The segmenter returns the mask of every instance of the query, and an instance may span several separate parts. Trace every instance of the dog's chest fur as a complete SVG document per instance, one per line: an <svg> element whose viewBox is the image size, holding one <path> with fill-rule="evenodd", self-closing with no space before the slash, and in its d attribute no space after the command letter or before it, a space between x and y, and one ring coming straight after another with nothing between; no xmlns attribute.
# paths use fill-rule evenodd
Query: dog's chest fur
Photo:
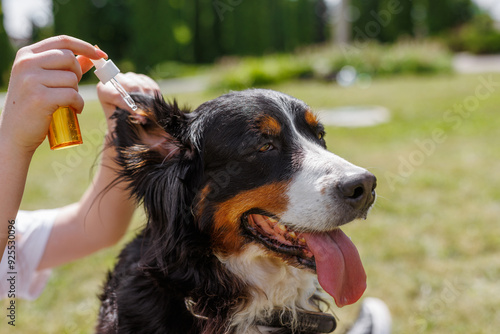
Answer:
<svg viewBox="0 0 500 334"><path fill-rule="evenodd" d="M269 257L269 252L256 245L250 245L240 254L227 257L218 256L219 260L226 266L228 270L248 285L249 299L241 305L232 318L231 327L236 328L235 333L259 333L256 324L265 322L275 309L284 309L294 312L298 310L319 311L316 306L311 303L311 298L318 293L316 275L306 270L302 270L288 265L278 258Z"/></svg>

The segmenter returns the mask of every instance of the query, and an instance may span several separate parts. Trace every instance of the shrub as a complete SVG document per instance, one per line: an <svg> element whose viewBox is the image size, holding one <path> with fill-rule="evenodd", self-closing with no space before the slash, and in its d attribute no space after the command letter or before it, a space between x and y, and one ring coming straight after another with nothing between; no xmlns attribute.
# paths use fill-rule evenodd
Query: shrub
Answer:
<svg viewBox="0 0 500 334"><path fill-rule="evenodd" d="M500 52L500 32L495 29L493 21L489 15L485 14L481 14L474 17L474 18L469 24L465 25L458 29L447 34L444 39L453 51L465 51L477 54L487 54Z"/></svg>
<svg viewBox="0 0 500 334"><path fill-rule="evenodd" d="M157 64L153 67L147 68L148 72L148 75L157 80L161 79L165 79L198 75L202 73L207 70L207 65L189 64L173 61L168 61Z"/></svg>
<svg viewBox="0 0 500 334"><path fill-rule="evenodd" d="M402 41L391 45L384 45L373 42L340 48L336 47L310 47L289 55L272 55L256 58L257 57L239 59L223 62L216 66L214 88L221 89L232 89L237 90L246 88L273 84L292 79L309 78L330 80L346 66L351 66L359 73L367 74L371 76L383 76L409 74L429 74L451 72L452 68L452 57L450 52L442 45L436 42L410 41Z"/></svg>
<svg viewBox="0 0 500 334"><path fill-rule="evenodd" d="M283 55L280 54L263 57L254 57L244 58L231 65L219 65L223 72L216 71L218 78L216 84L216 88L223 89L242 89L251 87L268 85L288 80L299 78L309 77L313 75L313 69L311 64L306 60L294 55Z"/></svg>

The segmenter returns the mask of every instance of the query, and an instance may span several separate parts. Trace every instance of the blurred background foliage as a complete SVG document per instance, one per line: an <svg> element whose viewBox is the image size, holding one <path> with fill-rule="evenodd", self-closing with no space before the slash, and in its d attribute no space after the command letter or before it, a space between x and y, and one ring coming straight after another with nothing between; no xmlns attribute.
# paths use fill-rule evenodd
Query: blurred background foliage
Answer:
<svg viewBox="0 0 500 334"><path fill-rule="evenodd" d="M123 71L134 71L148 74L156 79L196 74L198 70L214 63L222 65L222 70L238 70L243 77L227 87L233 88L242 87L257 82L275 82L284 79L306 77L333 77L341 65L351 65L371 74L430 73L441 70L449 71L450 64L444 64L443 59L450 59L448 51L467 51L475 53L500 52L500 33L495 28L493 20L486 14L481 12L472 0L347 0L349 11L341 14L349 21L351 39L358 49L368 54L368 60L360 59L359 54L331 47L336 22L339 17L337 0L148 0L103 0L81 1L53 0L52 5L53 19L51 24L39 28L33 21L32 37L18 44L29 44L53 35L65 34L77 37L98 45L110 55ZM0 31L0 86L5 88L14 53L2 24ZM429 42L443 44L437 66L429 65L429 58L421 48ZM318 56L326 56L329 68L318 71L315 67ZM259 60L263 55L271 58L262 60L267 70L260 68ZM320 49L316 56L303 56ZM405 45L394 48L388 46L393 43ZM233 82L236 76L223 78ZM432 54L436 55L437 48L432 46ZM405 54L412 59L401 59ZM277 64L277 69L266 71ZM385 68L375 68L383 63ZM390 57L383 54L390 51Z"/></svg>
<svg viewBox="0 0 500 334"><path fill-rule="evenodd" d="M403 36L412 37L422 37L433 36L448 31L452 28L465 24L474 16L475 8L471 0L441 0L437 1L429 0L352 0L352 4L356 10L352 15L354 16L353 31L365 31L369 27L371 22L375 20L381 24L382 28L380 32L375 38L382 42L394 42Z"/></svg>
<svg viewBox="0 0 500 334"><path fill-rule="evenodd" d="M137 71L144 72L165 61L175 61L194 64L210 63L225 55L261 55L265 53L293 51L297 46L325 41L325 22L318 19L317 10L321 11L322 0L274 0L230 1L194 0L190 1L174 0L152 0L138 1L108 0L99 1L100 5L96 6L97 1L73 1L61 6L54 16L54 33L72 35L98 44L118 61L127 61Z"/></svg>
<svg viewBox="0 0 500 334"><path fill-rule="evenodd" d="M8 81L8 77L10 72L10 68L14 55L14 50L10 42L7 34L4 28L3 23L3 12L0 6L0 51L1 49L0 56L0 87L7 85Z"/></svg>
<svg viewBox="0 0 500 334"><path fill-rule="evenodd" d="M425 75L452 72L452 53L440 43L426 40L418 41L405 40L392 44L383 44L372 41L346 48L331 46L311 46L298 50L292 54L275 54L262 57L247 57L232 59L226 63L216 64L211 87L217 90L239 90L247 88L279 83L295 79L314 79L324 81L335 81L342 72L351 69L352 75L370 80L374 77L384 77L396 75Z"/></svg>

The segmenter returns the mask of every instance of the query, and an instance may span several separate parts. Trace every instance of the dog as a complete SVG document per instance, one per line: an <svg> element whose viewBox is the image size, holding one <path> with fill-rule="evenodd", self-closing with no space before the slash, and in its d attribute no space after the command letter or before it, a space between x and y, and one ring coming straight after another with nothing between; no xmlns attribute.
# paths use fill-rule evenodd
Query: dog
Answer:
<svg viewBox="0 0 500 334"><path fill-rule="evenodd" d="M339 227L358 218L365 219L376 198L376 179L373 174L344 160L326 149L324 126L304 102L285 94L270 90L252 89L239 92L231 92L203 104L193 111L179 107L175 101L167 102L161 97L133 96L140 109L135 113L117 109L114 143L118 152L117 160L122 168L120 178L128 183L131 193L144 207L148 219L145 228L121 253L114 271L109 274L102 296L96 333L305 333L326 333L335 329L336 319L324 311L325 291L333 297L338 306L352 304L360 298L366 287L366 276L355 246Z"/></svg>

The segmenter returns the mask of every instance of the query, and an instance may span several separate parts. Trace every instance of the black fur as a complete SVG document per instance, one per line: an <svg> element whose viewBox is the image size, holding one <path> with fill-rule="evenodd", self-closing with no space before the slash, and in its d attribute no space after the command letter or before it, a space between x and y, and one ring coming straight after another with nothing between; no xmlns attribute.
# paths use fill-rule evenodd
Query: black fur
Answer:
<svg viewBox="0 0 500 334"><path fill-rule="evenodd" d="M193 201L204 176L203 169L202 152L195 149L187 136L186 130L193 117L177 107L176 103L167 104L158 95L153 101L143 97L138 102L142 108L153 114L142 127L147 131L161 127L171 137L156 151L145 145L141 145L141 136L128 113L120 111L115 114L117 121L115 144L120 151L118 161L124 167L122 178L129 181L132 194L143 203L148 216L148 224L142 233L124 249L114 271L109 277L101 299L103 303L97 333L198 333L223 333L225 322L234 303L245 296L245 287L228 274L210 251L210 238L208 232L197 227L191 212ZM197 302L196 311L211 318L211 321L199 321L185 308L185 297L193 297Z"/></svg>

